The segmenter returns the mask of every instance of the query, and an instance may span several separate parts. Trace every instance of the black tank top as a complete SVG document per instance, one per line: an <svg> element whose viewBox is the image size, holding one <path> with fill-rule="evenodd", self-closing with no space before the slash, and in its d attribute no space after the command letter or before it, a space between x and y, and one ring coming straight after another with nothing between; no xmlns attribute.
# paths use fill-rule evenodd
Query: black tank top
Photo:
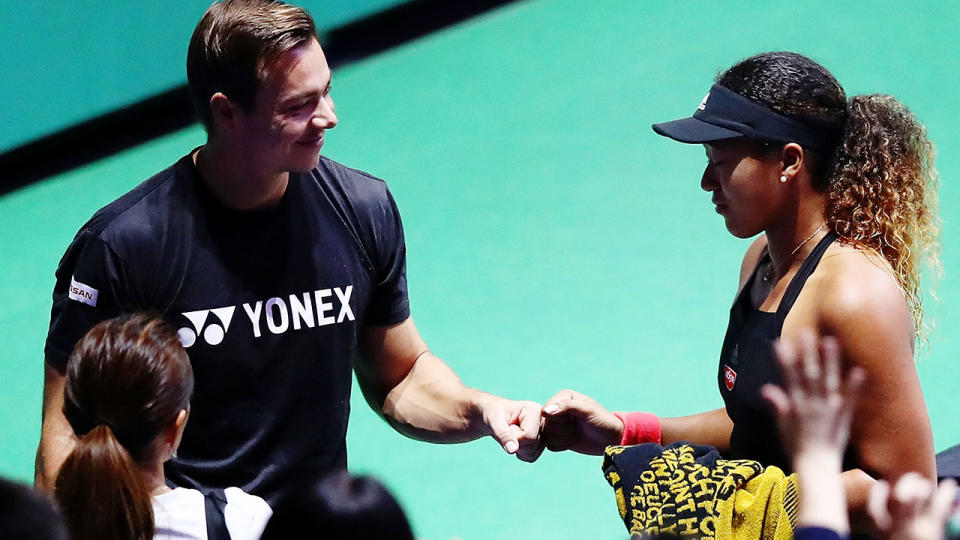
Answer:
<svg viewBox="0 0 960 540"><path fill-rule="evenodd" d="M762 263L770 257L766 251L749 280L741 290L730 311L729 322L720 357L718 383L728 414L734 425L730 441L729 458L756 460L765 466L774 465L788 472L791 470L789 456L784 451L780 442L773 410L759 391L767 383L782 384L781 373L771 344L780 337L784 321L809 276L813 273L827 248L837 237L830 231L815 247L791 281L775 313L761 311L753 307L750 297L750 292Z"/></svg>

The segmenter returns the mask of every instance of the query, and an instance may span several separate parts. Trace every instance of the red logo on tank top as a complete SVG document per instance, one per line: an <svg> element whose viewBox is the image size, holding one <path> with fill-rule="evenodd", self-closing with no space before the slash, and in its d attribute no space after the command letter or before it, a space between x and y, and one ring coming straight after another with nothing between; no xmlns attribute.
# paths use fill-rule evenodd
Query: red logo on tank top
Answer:
<svg viewBox="0 0 960 540"><path fill-rule="evenodd" d="M724 368L724 375L725 385L728 391L732 391L734 387L737 376L736 372L730 367L725 365Z"/></svg>

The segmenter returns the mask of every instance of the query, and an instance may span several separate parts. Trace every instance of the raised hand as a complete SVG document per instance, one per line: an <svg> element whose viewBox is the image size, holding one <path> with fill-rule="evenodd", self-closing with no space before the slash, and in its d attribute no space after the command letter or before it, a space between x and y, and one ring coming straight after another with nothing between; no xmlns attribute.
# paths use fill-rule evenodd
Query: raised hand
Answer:
<svg viewBox="0 0 960 540"><path fill-rule="evenodd" d="M840 356L836 340L831 337L816 338L811 331L802 331L795 342L781 340L774 345L782 369L784 388L767 384L762 389L762 393L776 410L778 430L785 449L797 460L807 454L816 453L819 458L829 456L839 464L849 437L850 427L857 396L865 380L865 372L859 367L852 368L845 379L841 375Z"/></svg>
<svg viewBox="0 0 960 540"><path fill-rule="evenodd" d="M796 524L801 527L826 527L843 535L849 532L846 498L841 477L843 454L849 438L850 427L857 396L865 381L865 372L859 368L852 368L845 379L841 375L840 355L836 340L829 337L819 339L809 330L803 330L795 341L781 340L774 345L782 370L784 387L768 384L760 390L776 410L778 431L785 450L790 452L799 487L799 505Z"/></svg>
<svg viewBox="0 0 960 540"><path fill-rule="evenodd" d="M957 492L957 483L951 479L944 480L939 486L917 473L911 472L901 476L892 490L887 482L881 480L876 483L870 493L868 505L868 512L882 538L902 540L939 540L944 538L946 520L952 509L954 498Z"/></svg>

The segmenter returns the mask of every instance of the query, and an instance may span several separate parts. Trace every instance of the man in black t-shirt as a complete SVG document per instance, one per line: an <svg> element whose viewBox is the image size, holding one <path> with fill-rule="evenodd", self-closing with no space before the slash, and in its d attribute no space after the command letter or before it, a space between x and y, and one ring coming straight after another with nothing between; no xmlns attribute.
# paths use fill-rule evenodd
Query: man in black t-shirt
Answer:
<svg viewBox="0 0 960 540"><path fill-rule="evenodd" d="M439 442L467 441L490 434L509 452L529 461L539 450L540 407L535 403L509 400L465 387L445 363L430 353L410 318L406 288L404 236L398 211L383 181L319 156L325 133L338 123L330 93L331 76L311 17L299 8L265 0L229 0L210 7L191 37L187 66L191 94L208 134L207 143L96 213L79 232L59 264L45 358L44 421L37 459L37 483L47 489L77 439L62 413L65 365L75 342L97 322L130 311L155 310L176 326L192 361L197 383L189 421L177 458L167 464L167 477L179 485L210 488L237 485L272 502L297 476L346 466L345 443L352 369L369 404L399 431L414 438Z"/></svg>

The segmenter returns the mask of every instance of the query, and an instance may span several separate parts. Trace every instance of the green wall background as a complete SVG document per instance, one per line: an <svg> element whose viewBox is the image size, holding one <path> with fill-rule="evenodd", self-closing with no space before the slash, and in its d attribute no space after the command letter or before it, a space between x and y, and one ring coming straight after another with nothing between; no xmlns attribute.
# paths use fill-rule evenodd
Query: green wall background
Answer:
<svg viewBox="0 0 960 540"><path fill-rule="evenodd" d="M938 147L944 272L938 288L939 300L926 303L937 324L929 349L918 355L918 367L933 424L937 450L960 442L960 418L956 410L960 325L958 191L960 134L955 121L960 78L956 73L960 4L878 2L674 2L541 0L514 4L339 71L334 95L341 124L327 136L326 155L387 179L403 213L408 243L408 270L414 318L428 343L467 383L506 396L544 401L564 387L583 391L613 409L646 409L669 417L721 406L713 374L745 242L729 236L698 184L704 160L701 147L676 144L652 134L650 123L685 116L694 110L717 72L758 51L793 48L828 65L850 93L881 92L894 94L918 113ZM400 496L420 537L427 539L563 538L624 538L626 534L596 457L547 453L534 466L516 462L488 438L463 445L432 445L404 439L373 414L356 392L349 436L351 470L378 474ZM56 263L78 227L98 208L202 142L202 131L192 128L0 198L0 329L0 411L0 474L28 480L39 430L43 345Z"/></svg>
<svg viewBox="0 0 960 540"><path fill-rule="evenodd" d="M7 75L0 79L0 118L4 119L0 133L0 153L35 139L186 83L185 64L187 46L194 27L211 0L156 0L141 2L118 0L93 1L45 0L34 3L7 1L0 4L0 72ZM310 10L322 32L400 3L405 0L359 0L339 1L307 0L298 4Z"/></svg>

